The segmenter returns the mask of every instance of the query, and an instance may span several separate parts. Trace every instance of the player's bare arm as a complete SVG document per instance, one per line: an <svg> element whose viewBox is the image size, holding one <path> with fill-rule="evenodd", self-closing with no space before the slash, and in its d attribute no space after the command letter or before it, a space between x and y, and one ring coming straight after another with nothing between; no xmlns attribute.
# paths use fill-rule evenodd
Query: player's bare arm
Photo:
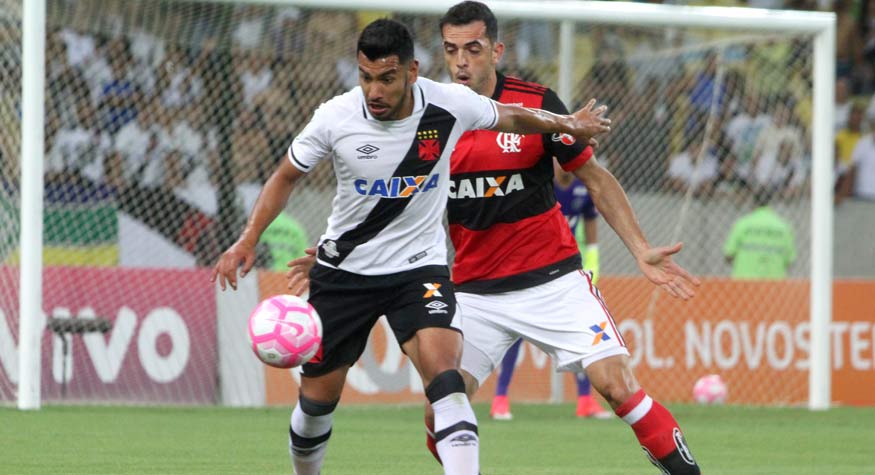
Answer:
<svg viewBox="0 0 875 475"><path fill-rule="evenodd" d="M220 288L224 291L227 285L236 290L237 286L237 268L241 268L239 276L244 277L251 269L255 261L255 248L261 235L264 231L283 209L296 182L305 174L293 166L289 160L284 157L281 161L279 166L267 181L255 205L244 230L236 242L222 254L215 266L211 278L211 282L219 281Z"/></svg>
<svg viewBox="0 0 875 475"><path fill-rule="evenodd" d="M683 243L677 243L671 246L653 247L648 243L640 226L626 194L616 178L593 157L574 171L575 175L583 181L590 193L594 203L599 211L621 239L634 257L643 274L652 282L662 288L672 296L686 300L695 296L695 287L701 285L699 280L673 261L671 256L679 252Z"/></svg>
<svg viewBox="0 0 875 475"><path fill-rule="evenodd" d="M610 131L611 120L604 116L607 110L607 106L603 105L596 107L596 100L592 99L581 109L571 115L561 115L542 110L500 103L496 103L499 117L495 130L520 134L547 133L566 133L586 143L596 136Z"/></svg>

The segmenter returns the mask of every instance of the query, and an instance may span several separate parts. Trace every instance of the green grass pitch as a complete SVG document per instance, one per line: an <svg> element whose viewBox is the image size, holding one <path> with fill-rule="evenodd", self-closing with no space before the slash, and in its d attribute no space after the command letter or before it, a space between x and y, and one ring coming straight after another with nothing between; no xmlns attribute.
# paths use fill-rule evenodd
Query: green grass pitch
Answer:
<svg viewBox="0 0 875 475"><path fill-rule="evenodd" d="M8 408L0 409L0 474L292 474L287 452L288 408L255 409L86 407L46 407L36 412L21 412ZM824 412L771 408L671 406L685 431L687 442L707 475L730 474L845 474L850 475L875 474L875 408L840 408ZM628 426L616 418L605 421L575 419L572 405L514 405L514 421L490 421L485 405L474 406L480 422L482 471L483 475L658 474L646 461ZM421 407L339 407L323 474L439 475L442 471L425 450Z"/></svg>

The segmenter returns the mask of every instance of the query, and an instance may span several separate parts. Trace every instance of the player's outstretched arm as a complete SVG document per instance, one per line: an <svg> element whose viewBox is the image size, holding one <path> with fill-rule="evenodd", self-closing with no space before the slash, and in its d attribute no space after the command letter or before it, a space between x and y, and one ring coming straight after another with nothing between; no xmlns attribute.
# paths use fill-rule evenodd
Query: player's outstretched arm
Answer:
<svg viewBox="0 0 875 475"><path fill-rule="evenodd" d="M664 247L651 247L647 241L630 204L627 195L615 177L593 157L574 171L575 175L583 181L590 193L594 203L607 222L618 235L635 258L641 271L650 281L664 289L672 296L686 300L695 296L695 288L700 284L699 280L673 261L672 256L681 250L682 243Z"/></svg>
<svg viewBox="0 0 875 475"><path fill-rule="evenodd" d="M519 134L552 133L566 133L585 143L589 143L595 136L609 132L611 121L603 115L608 111L605 105L595 107L597 101L593 98L581 110L569 115L561 115L539 109L526 108L520 106L496 103L499 117L494 130Z"/></svg>
<svg viewBox="0 0 875 475"><path fill-rule="evenodd" d="M244 230L236 242L221 255L214 268L211 278L211 282L219 281L220 288L224 291L227 285L236 290L237 286L237 268L241 268L239 275L242 278L250 271L255 261L255 249L260 236L281 211L284 207L295 183L305 174L290 163L288 159L283 158L278 168L269 178L257 200Z"/></svg>

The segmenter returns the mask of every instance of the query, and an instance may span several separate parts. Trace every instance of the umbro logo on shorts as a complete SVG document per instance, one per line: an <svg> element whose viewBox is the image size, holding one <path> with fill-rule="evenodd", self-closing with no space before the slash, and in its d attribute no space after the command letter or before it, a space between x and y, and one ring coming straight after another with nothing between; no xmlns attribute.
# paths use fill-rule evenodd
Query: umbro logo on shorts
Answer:
<svg viewBox="0 0 875 475"><path fill-rule="evenodd" d="M424 298L441 297L443 296L438 289L441 287L441 283L424 283L423 285L427 290L423 297Z"/></svg>
<svg viewBox="0 0 875 475"><path fill-rule="evenodd" d="M449 306L449 305L441 301L435 300L425 305L425 307L430 309L428 313L431 314L445 314L449 312L445 308Z"/></svg>

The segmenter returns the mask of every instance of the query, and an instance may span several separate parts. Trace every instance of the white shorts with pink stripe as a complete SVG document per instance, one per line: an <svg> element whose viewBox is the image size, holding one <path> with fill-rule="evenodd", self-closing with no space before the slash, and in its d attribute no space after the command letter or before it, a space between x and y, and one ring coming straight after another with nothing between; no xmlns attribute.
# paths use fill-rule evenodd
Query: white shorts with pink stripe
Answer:
<svg viewBox="0 0 875 475"><path fill-rule="evenodd" d="M520 337L530 342L552 357L557 371L581 372L593 362L615 355L629 355L626 345L596 287L592 285L588 273L574 271L552 281L530 288L504 293L480 295L456 291L456 295L462 318L461 327L464 334L464 348L461 367L474 376L482 384L500 363L505 351Z"/></svg>

